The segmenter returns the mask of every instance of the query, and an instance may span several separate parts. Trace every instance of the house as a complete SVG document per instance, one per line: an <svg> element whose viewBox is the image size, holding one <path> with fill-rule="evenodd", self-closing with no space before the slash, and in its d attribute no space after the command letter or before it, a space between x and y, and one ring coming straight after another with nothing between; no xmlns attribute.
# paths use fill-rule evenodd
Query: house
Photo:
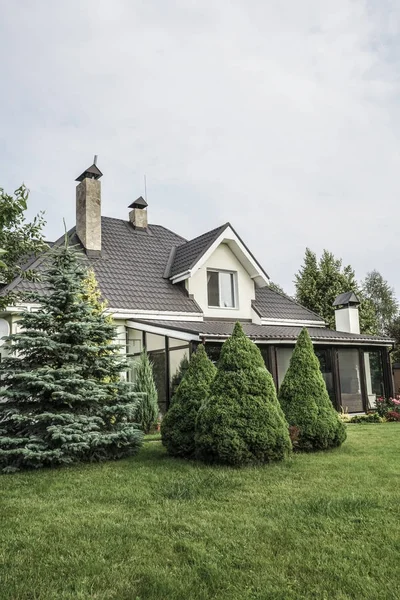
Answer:
<svg viewBox="0 0 400 600"><path fill-rule="evenodd" d="M392 341L386 338L359 334L358 301L353 293L343 294L336 299L336 330L329 330L321 317L300 305L290 298L271 289L268 274L232 226L226 223L191 240L187 240L162 226L148 223L148 206L142 196L130 205L126 220L101 216L101 172L95 163L77 178L76 199L76 227L68 233L72 243L78 246L95 273L103 295L116 322L121 349L133 363L143 348L147 349L153 362L161 412L165 412L169 406L171 380L182 359L189 356L198 343L204 343L211 358L217 359L223 342L231 333L236 321L241 321L247 335L257 344L278 388L284 378L297 337L303 327L308 327L332 403L338 409L347 408L349 412L360 412L374 407L377 395L390 395L394 392L389 356ZM27 305L10 306L0 317L0 336L18 329L18 315ZM0 292L44 289L42 282L32 283L18 277ZM46 257L46 253L28 265L40 273L44 268ZM133 367L127 374L128 380L134 377Z"/></svg>

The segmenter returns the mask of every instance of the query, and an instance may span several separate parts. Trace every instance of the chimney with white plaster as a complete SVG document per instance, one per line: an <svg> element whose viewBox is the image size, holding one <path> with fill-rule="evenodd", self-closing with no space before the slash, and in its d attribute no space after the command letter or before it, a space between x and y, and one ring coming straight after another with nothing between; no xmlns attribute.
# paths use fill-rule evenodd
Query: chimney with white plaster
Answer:
<svg viewBox="0 0 400 600"><path fill-rule="evenodd" d="M335 326L337 331L356 334L360 334L359 309L360 302L356 295L352 292L349 292L338 295L332 306L335 308Z"/></svg>
<svg viewBox="0 0 400 600"><path fill-rule="evenodd" d="M97 168L97 156L95 156L93 165L87 169L76 179L79 183L76 189L76 232L78 237L85 249L88 256L93 257L99 257L101 254L101 183L99 180L102 175L101 171Z"/></svg>

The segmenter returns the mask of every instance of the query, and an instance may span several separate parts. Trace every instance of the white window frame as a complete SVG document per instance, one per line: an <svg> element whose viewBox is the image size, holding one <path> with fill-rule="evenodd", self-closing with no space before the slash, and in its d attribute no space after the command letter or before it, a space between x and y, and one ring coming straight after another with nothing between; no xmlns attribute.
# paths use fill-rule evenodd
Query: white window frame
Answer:
<svg viewBox="0 0 400 600"><path fill-rule="evenodd" d="M234 310L238 310L239 308L238 279L236 271L220 269L215 269L211 268L206 270L207 299L207 305L209 309ZM230 307L226 307L221 305L221 287L220 282L218 277L219 304L218 306L213 306L208 304L208 273L212 272L217 273L219 276L222 272L233 276L233 296L234 306Z"/></svg>

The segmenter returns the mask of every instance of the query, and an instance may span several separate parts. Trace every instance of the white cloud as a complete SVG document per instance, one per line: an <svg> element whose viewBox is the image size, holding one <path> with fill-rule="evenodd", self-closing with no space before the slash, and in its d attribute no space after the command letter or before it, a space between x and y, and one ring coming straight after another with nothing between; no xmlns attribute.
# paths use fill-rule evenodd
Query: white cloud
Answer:
<svg viewBox="0 0 400 600"><path fill-rule="evenodd" d="M147 174L150 218L190 238L229 219L271 275L289 291L306 246L321 251L324 246L354 266L359 276L377 267L400 292L397 260L399 253L396 224L399 219L398 81L399 57L398 43L400 8L393 2L338 0L334 3L317 0L289 1L187 1L91 0L56 3L49 0L2 2L0 42L2 92L0 99L0 183L9 190L24 180L31 187L32 210L47 209L49 237L55 238L62 229L62 215L74 224L74 178L90 164L93 153L99 154L99 165L103 172L103 214L125 218L128 204L143 191L143 173Z"/></svg>

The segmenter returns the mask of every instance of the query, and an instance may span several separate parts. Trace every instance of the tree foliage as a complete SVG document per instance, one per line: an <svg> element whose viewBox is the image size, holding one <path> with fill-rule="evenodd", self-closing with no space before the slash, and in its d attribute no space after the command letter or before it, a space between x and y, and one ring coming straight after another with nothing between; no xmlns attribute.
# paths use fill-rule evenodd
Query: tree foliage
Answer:
<svg viewBox="0 0 400 600"><path fill-rule="evenodd" d="M83 299L86 270L78 261L76 254L67 245L54 252L44 278L47 292L31 294L29 299L39 305L38 311L22 313L20 322L21 332L10 336L6 347L10 355L0 364L0 375L4 386L0 391L0 469L6 472L26 468L61 465L81 461L90 461L121 457L134 453L141 444L142 433L133 421L137 405L137 400L129 385L116 378L126 367L119 352L119 346L109 342L116 337L115 327L88 302Z"/></svg>
<svg viewBox="0 0 400 600"><path fill-rule="evenodd" d="M1 260L0 261L0 268L6 269L4 268L6 268L6 264ZM6 253L6 251L4 249L0 248L0 256L4 256Z"/></svg>
<svg viewBox="0 0 400 600"><path fill-rule="evenodd" d="M95 313L99 314L103 314L106 309L108 305L107 301L102 299L101 292L93 269L88 269L84 280L83 287L83 292L82 297L84 301L91 304ZM106 317L112 322L112 318L110 315Z"/></svg>
<svg viewBox="0 0 400 600"><path fill-rule="evenodd" d="M309 451L326 449L330 447L339 446L346 438L346 430L330 400L323 377L320 370L319 362L314 352L311 340L307 329L303 329L298 338L291 360L290 365L279 391L279 401L290 427L296 428L298 433L295 448L301 450Z"/></svg>
<svg viewBox="0 0 400 600"><path fill-rule="evenodd" d="M199 410L196 425L195 443L197 457L205 461L239 466L250 463L262 463L274 460L281 460L290 452L291 446L288 431L288 427L278 402L272 377L265 367L261 354L257 346L245 336L241 326L238 322L231 337L223 344L216 376L211 386L209 398Z"/></svg>
<svg viewBox="0 0 400 600"><path fill-rule="evenodd" d="M186 370L174 396L172 405L166 414L161 425L162 442L170 455L191 458L195 453L195 429L197 414L202 404L207 400L211 383L214 379L217 370L206 354L204 345L200 345L192 356Z"/></svg>
<svg viewBox="0 0 400 600"><path fill-rule="evenodd" d="M283 295L287 296L287 295L282 287L278 284L274 282L270 281L269 284L270 289L279 293Z"/></svg>
<svg viewBox="0 0 400 600"><path fill-rule="evenodd" d="M136 362L134 368L135 374L134 391L140 394L136 416L138 422L145 433L149 433L156 423L158 416L158 395L153 374L153 367L146 350L143 350L139 358Z"/></svg>
<svg viewBox="0 0 400 600"><path fill-rule="evenodd" d="M335 258L333 254L325 250L318 262L316 254L309 249L306 249L303 265L295 276L296 300L305 307L321 316L331 328L335 328L335 319L333 305L334 300L339 294L352 291L358 296L361 302L360 307L360 329L362 333L377 334L379 327L374 305L370 299L364 296L361 288L356 279L354 271L350 265L344 266L341 259Z"/></svg>
<svg viewBox="0 0 400 600"><path fill-rule="evenodd" d="M392 361L396 363L400 363L400 315L395 317L389 325L387 331L388 335L395 340L395 349L391 355Z"/></svg>
<svg viewBox="0 0 400 600"><path fill-rule="evenodd" d="M399 315L399 304L396 296L395 291L377 270L373 270L366 275L362 285L362 290L365 298L369 299L374 305L378 323L379 333L383 334L387 334L394 320Z"/></svg>
<svg viewBox="0 0 400 600"><path fill-rule="evenodd" d="M28 204L29 191L23 184L11 196L0 187L0 247L6 253L0 275L0 285L6 285L15 279L15 277L20 276L32 281L37 277L32 269L21 270L28 259L42 253L47 247L43 239L42 231L45 224L42 212L30 222L26 222L25 215ZM0 298L0 309L13 302L13 295L9 294Z"/></svg>

